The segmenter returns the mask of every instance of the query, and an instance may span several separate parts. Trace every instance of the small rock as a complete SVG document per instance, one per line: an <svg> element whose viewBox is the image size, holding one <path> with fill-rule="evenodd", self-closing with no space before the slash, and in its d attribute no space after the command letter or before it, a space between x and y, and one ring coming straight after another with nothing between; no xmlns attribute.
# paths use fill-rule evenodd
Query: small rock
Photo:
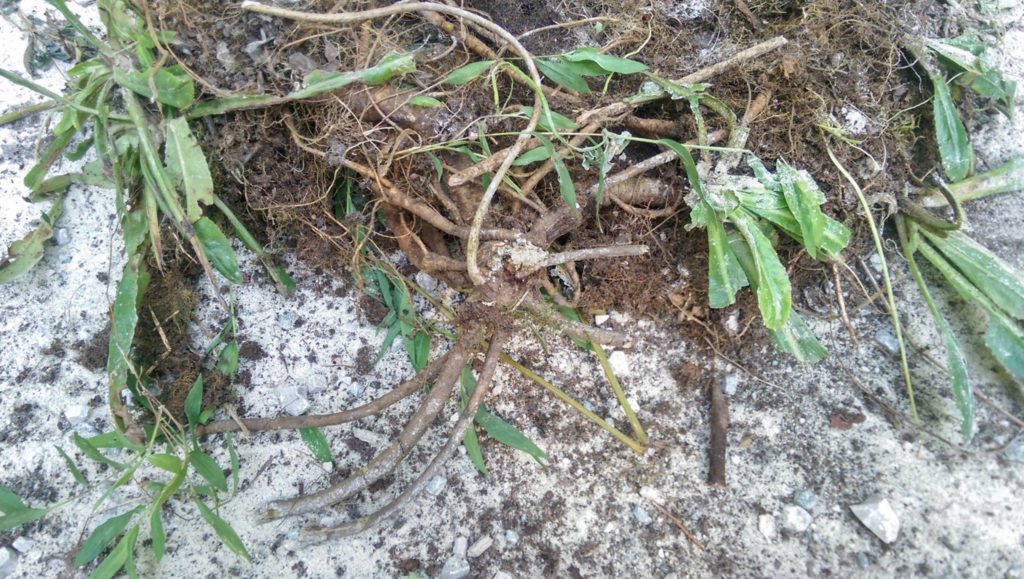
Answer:
<svg viewBox="0 0 1024 579"><path fill-rule="evenodd" d="M891 328L886 327L879 330L874 337L875 341L888 353L894 356L899 354L899 344Z"/></svg>
<svg viewBox="0 0 1024 579"><path fill-rule="evenodd" d="M290 66L296 71L304 75L318 68L318 64L307 55L301 52L294 52L287 59Z"/></svg>
<svg viewBox="0 0 1024 579"><path fill-rule="evenodd" d="M462 579L468 576L470 572L470 568L468 560L463 557L453 556L445 562L439 575L439 579Z"/></svg>
<svg viewBox="0 0 1024 579"><path fill-rule="evenodd" d="M858 552L856 556L857 562L858 567L862 569L868 569L870 565L870 559L867 553L863 552Z"/></svg>
<svg viewBox="0 0 1024 579"><path fill-rule="evenodd" d="M896 541L900 527L899 519L888 500L877 495L873 495L860 504L850 506L851 511L861 522L869 530L885 543L890 544Z"/></svg>
<svg viewBox="0 0 1024 579"><path fill-rule="evenodd" d="M642 525L647 525L652 524L653 520L647 511L641 507L637 506L633 508L632 513L637 522Z"/></svg>
<svg viewBox="0 0 1024 579"><path fill-rule="evenodd" d="M73 427L88 420L90 409L88 405L83 403L69 407L64 411L64 415Z"/></svg>
<svg viewBox="0 0 1024 579"><path fill-rule="evenodd" d="M505 534L505 538L507 542L511 545L517 544L520 538L517 532L511 530L507 530Z"/></svg>
<svg viewBox="0 0 1024 579"><path fill-rule="evenodd" d="M878 253L873 253L868 259L868 263L875 272L880 274L882 271L882 260Z"/></svg>
<svg viewBox="0 0 1024 579"><path fill-rule="evenodd" d="M6 577L14 573L18 563L18 558L17 553L6 547L0 547L0 577Z"/></svg>
<svg viewBox="0 0 1024 579"><path fill-rule="evenodd" d="M777 527L775 518L769 514L763 514L758 517L758 528L761 534L767 539L772 540L777 536Z"/></svg>
<svg viewBox="0 0 1024 579"><path fill-rule="evenodd" d="M277 324L282 328L288 330L294 329L298 318L297 314L292 311L286 311L279 314L276 318Z"/></svg>
<svg viewBox="0 0 1024 579"><path fill-rule="evenodd" d="M598 314L600 315L595 315L594 320L595 325L601 326L607 322L610 318L610 316L605 314Z"/></svg>
<svg viewBox="0 0 1024 579"><path fill-rule="evenodd" d="M1011 442L1003 451L1004 456L1010 461L1018 463L1024 463L1024 435L1021 435Z"/></svg>
<svg viewBox="0 0 1024 579"><path fill-rule="evenodd" d="M286 535L286 539L290 541L297 541L300 533L298 528L292 528Z"/></svg>
<svg viewBox="0 0 1024 579"><path fill-rule="evenodd" d="M289 386L281 389L280 394L281 405L283 410L290 415L297 416L304 414L309 409L310 405L309 401L304 397L297 387Z"/></svg>
<svg viewBox="0 0 1024 579"><path fill-rule="evenodd" d="M91 438L100 434L99 430L89 423L87 422L82 422L74 426L73 432L86 439Z"/></svg>
<svg viewBox="0 0 1024 579"><path fill-rule="evenodd" d="M782 527L788 531L795 533L800 533L806 531L812 523L813 519L811 515L805 510L798 506L790 505L783 508L782 513Z"/></svg>
<svg viewBox="0 0 1024 579"><path fill-rule="evenodd" d="M727 331L732 335L738 335L740 328L739 320L740 316L740 311L735 309L726 319L724 325Z"/></svg>
<svg viewBox="0 0 1024 579"><path fill-rule="evenodd" d="M469 558L474 558L480 556L485 552L493 545L493 541L490 536L485 535L481 537L468 548L467 554Z"/></svg>
<svg viewBox="0 0 1024 579"><path fill-rule="evenodd" d="M361 428L356 427L352 429L352 433L355 438L373 447L377 447L379 448L387 446L388 440L386 436Z"/></svg>
<svg viewBox="0 0 1024 579"><path fill-rule="evenodd" d="M426 488L427 492L436 496L440 494L446 486L447 482L446 478L440 475L436 475L427 483Z"/></svg>
<svg viewBox="0 0 1024 579"><path fill-rule="evenodd" d="M626 353L620 350L616 350L608 356L608 362L616 376L616 377L621 378L630 375L630 365L628 357Z"/></svg>
<svg viewBox="0 0 1024 579"><path fill-rule="evenodd" d="M18 537L12 542L11 546L17 551L23 554L31 550L34 545L34 541L25 537Z"/></svg>
<svg viewBox="0 0 1024 579"><path fill-rule="evenodd" d="M794 495L793 499L794 503L806 510L811 512L818 501L818 497L809 489L799 489Z"/></svg>
<svg viewBox="0 0 1024 579"><path fill-rule="evenodd" d="M68 244L71 240L70 234L67 228L57 228L54 234L53 238L55 244L59 246L63 246Z"/></svg>
<svg viewBox="0 0 1024 579"><path fill-rule="evenodd" d="M414 276L414 281L424 290L431 295L435 295L439 285L437 280L428 274L421 271Z"/></svg>
<svg viewBox="0 0 1024 579"><path fill-rule="evenodd" d="M220 41L216 46L215 57L224 68L230 71L234 70L237 66L237 62L234 55L226 42Z"/></svg>
<svg viewBox="0 0 1024 579"><path fill-rule="evenodd" d="M510 574L504 571L499 571L494 574L493 579L514 579L514 577Z"/></svg>
<svg viewBox="0 0 1024 579"><path fill-rule="evenodd" d="M727 396L730 397L734 396L737 392L740 381L740 377L735 374L728 374L723 379L721 383L722 393Z"/></svg>
<svg viewBox="0 0 1024 579"><path fill-rule="evenodd" d="M458 558L465 558L467 552L468 544L468 540L465 536L460 536L455 539L453 547L453 554Z"/></svg>

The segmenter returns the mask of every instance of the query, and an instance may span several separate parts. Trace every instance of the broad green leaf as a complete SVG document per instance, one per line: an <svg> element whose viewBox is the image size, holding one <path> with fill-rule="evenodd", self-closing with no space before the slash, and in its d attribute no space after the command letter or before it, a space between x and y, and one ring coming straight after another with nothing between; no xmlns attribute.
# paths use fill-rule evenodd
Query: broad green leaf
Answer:
<svg viewBox="0 0 1024 579"><path fill-rule="evenodd" d="M202 215L200 204L209 205L213 204L213 181L205 155L190 130L187 120L183 116L166 121L165 128L166 139L165 150L165 161L169 175L182 190L185 196L185 208L188 221L194 224Z"/></svg>
<svg viewBox="0 0 1024 579"><path fill-rule="evenodd" d="M29 171L24 178L24 185L31 190L36 190L43 182L52 165L56 162L75 136L76 131L69 130L57 135L50 143L47 147L42 156Z"/></svg>
<svg viewBox="0 0 1024 579"><path fill-rule="evenodd" d="M127 71L120 68L114 68L114 77L117 83L142 96L150 99L154 99L153 86L156 90L155 99L159 102L180 109L188 108L193 102L195 95L195 89L193 81L179 66L172 66L155 71L151 80L149 72Z"/></svg>
<svg viewBox="0 0 1024 579"><path fill-rule="evenodd" d="M963 355L959 344L951 327L936 305L925 280L921 274L913 254L913 249L905 248L907 261L920 292L943 338L946 350L946 359L955 401L960 412L961 432L964 441L969 442L973 431L974 415L974 398Z"/></svg>
<svg viewBox="0 0 1024 579"><path fill-rule="evenodd" d="M936 40L926 39L925 43L953 73L957 84L969 87L979 95L996 99L998 110L1008 117L1012 115L1017 82L1005 79L999 69L986 59L986 46L976 38L962 36L957 38Z"/></svg>
<svg viewBox="0 0 1024 579"><path fill-rule="evenodd" d="M89 579L111 579L125 566L133 549L139 530L139 526L133 526L122 538L110 553L93 571L89 576Z"/></svg>
<svg viewBox="0 0 1024 579"><path fill-rule="evenodd" d="M86 439L75 433L73 439L74 443L87 457L95 461L112 467L118 470L125 470L125 465L111 459L104 455Z"/></svg>
<svg viewBox="0 0 1024 579"><path fill-rule="evenodd" d="M194 224L196 234L204 251L212 264L225 278L234 283L242 283L243 277L238 267L235 253L229 241L217 225L207 217L201 217Z"/></svg>
<svg viewBox="0 0 1024 579"><path fill-rule="evenodd" d="M165 543L166 537L161 517L160 509L153 509L150 519L150 530L152 546L156 563L159 564L165 552Z"/></svg>
<svg viewBox="0 0 1024 579"><path fill-rule="evenodd" d="M230 340L222 349L218 356L217 369L226 376L233 376L237 370L239 365L239 356L240 348L237 340Z"/></svg>
<svg viewBox="0 0 1024 579"><path fill-rule="evenodd" d="M195 427L199 422L199 418L202 408L203 390L204 388L201 374L196 379L186 398L184 405L184 410L187 419L190 425Z"/></svg>
<svg viewBox="0 0 1024 579"><path fill-rule="evenodd" d="M76 481L83 486L88 486L88 481L84 475L71 458L63 449L56 445L55 448L64 461L69 470L71 471L72 475Z"/></svg>
<svg viewBox="0 0 1024 579"><path fill-rule="evenodd" d="M708 237L709 266L709 305L713 308L723 308L735 303L735 296L738 290L747 285L748 281L728 242L723 223L712 209L702 202L708 215L706 225Z"/></svg>
<svg viewBox="0 0 1024 579"><path fill-rule="evenodd" d="M574 62L589 61L595 63L602 69L610 73L631 74L635 74L643 72L647 70L647 66L639 62L611 55L601 53L597 49L590 47L581 47L564 56L566 60Z"/></svg>
<svg viewBox="0 0 1024 579"><path fill-rule="evenodd" d="M563 201L570 209L574 213L578 213L578 205L575 188L572 178L568 170L560 156L556 152L550 140L546 137L537 133L535 136L550 153L550 157L557 175L559 186L560 195Z"/></svg>
<svg viewBox="0 0 1024 579"><path fill-rule="evenodd" d="M783 326L777 330L767 329L769 334L773 341L780 350L791 354L803 363L814 364L827 356L827 352L807 326L802 316L795 312L791 312L789 318Z"/></svg>
<svg viewBox="0 0 1024 579"><path fill-rule="evenodd" d="M489 471L486 465L480 445L478 437L474 427L470 425L463 437L463 445L466 449L467 455L476 469L485 476L489 476Z"/></svg>
<svg viewBox="0 0 1024 579"><path fill-rule="evenodd" d="M247 562L251 562L251 559L243 543L233 528L215 513L201 500L197 498L196 503L203 517L211 526L224 544L232 551L241 558Z"/></svg>
<svg viewBox="0 0 1024 579"><path fill-rule="evenodd" d="M779 180L786 203L799 225L801 241L811 258L817 259L823 242L826 219L820 207L819 192L816 184L806 178L786 163L780 160L777 169Z"/></svg>
<svg viewBox="0 0 1024 579"><path fill-rule="evenodd" d="M546 114L542 114L539 120L537 127L542 131L548 132L567 131L577 130L578 126L573 120L561 114L554 111L549 110L554 127L548 124L548 119ZM524 106L515 115L515 116L527 119L531 118L534 110L532 106Z"/></svg>
<svg viewBox="0 0 1024 579"><path fill-rule="evenodd" d="M948 179L954 183L965 179L970 172L973 165L974 155L966 131L954 104L948 87L942 77L936 76L932 78L934 94L932 100L937 142L944 171Z"/></svg>
<svg viewBox="0 0 1024 579"><path fill-rule="evenodd" d="M513 162L513 166L525 166L536 162L545 161L551 158L554 151L553 150L542 146L537 147L529 150L522 154Z"/></svg>
<svg viewBox="0 0 1024 579"><path fill-rule="evenodd" d="M490 437L503 444L526 453L543 465L547 458L547 454L516 428L482 406L475 415L475 420L486 432Z"/></svg>
<svg viewBox="0 0 1024 579"><path fill-rule="evenodd" d="M770 241L757 224L743 213L736 213L733 217L733 223L749 247L756 277L756 282L748 271L746 275L757 295L759 307L766 327L773 330L781 329L785 325L791 311L791 287L787 273Z"/></svg>
<svg viewBox="0 0 1024 579"><path fill-rule="evenodd" d="M205 453L198 450L194 450L189 453L189 461L195 471L210 483L215 488L223 492L227 492L227 482L223 471L215 461L215 460Z"/></svg>
<svg viewBox="0 0 1024 579"><path fill-rule="evenodd" d="M41 518L50 512L48 509L26 508L25 509L9 512L0 517L0 532L7 531L15 528L35 521Z"/></svg>
<svg viewBox="0 0 1024 579"><path fill-rule="evenodd" d="M122 433L117 431L112 431L93 436L88 439L90 444L96 448L111 448L128 449L136 452L140 452L144 450L144 446L133 442L126 436Z"/></svg>
<svg viewBox="0 0 1024 579"><path fill-rule="evenodd" d="M131 347L138 319L137 307L140 295L140 282L142 277L144 264L142 252L130 254L123 271L112 308L111 327L108 349L107 371L111 395L119 395L120 391L126 386L130 361Z"/></svg>
<svg viewBox="0 0 1024 579"><path fill-rule="evenodd" d="M939 236L922 227L921 230L932 243L951 262L979 289L1010 316L1019 319L1024 319L1024 276L1009 264L962 232L953 231L944 236Z"/></svg>
<svg viewBox="0 0 1024 579"><path fill-rule="evenodd" d="M54 227L62 212L62 198L58 195L49 211L43 215L38 226L21 239L13 242L8 249L8 256L0 264L0 283L7 283L26 273L45 256L45 242L54 235Z"/></svg>
<svg viewBox="0 0 1024 579"><path fill-rule="evenodd" d="M1019 325L1015 324L997 311L991 315L988 329L984 337L985 344L994 356L1008 373L1019 383L1024 383L1024 332Z"/></svg>
<svg viewBox="0 0 1024 579"><path fill-rule="evenodd" d="M409 105L430 108L435 108L442 107L445 103L435 98L424 95L416 95L409 99Z"/></svg>
<svg viewBox="0 0 1024 579"><path fill-rule="evenodd" d="M454 70L448 74L442 82L446 84L457 85L464 85L474 80L490 69L494 62L493 60L485 60L470 63Z"/></svg>
<svg viewBox="0 0 1024 579"><path fill-rule="evenodd" d="M147 460L154 466L161 469L175 474L181 471L183 465L181 459L177 456L171 454L161 453L147 456Z"/></svg>
<svg viewBox="0 0 1024 579"><path fill-rule="evenodd" d="M109 519L97 526L84 543L74 559L74 566L82 567L95 559L104 550L124 531L134 516L145 507L139 506L126 513Z"/></svg>
<svg viewBox="0 0 1024 579"><path fill-rule="evenodd" d="M316 459L324 463L333 462L334 458L331 451L330 446L323 432L318 428L299 428L300 434L303 441L310 450Z"/></svg>
<svg viewBox="0 0 1024 579"><path fill-rule="evenodd" d="M589 94L591 91L585 80L581 75L581 68L574 63L562 61L554 59L536 59L535 64L539 71L555 84L564 88L584 94Z"/></svg>

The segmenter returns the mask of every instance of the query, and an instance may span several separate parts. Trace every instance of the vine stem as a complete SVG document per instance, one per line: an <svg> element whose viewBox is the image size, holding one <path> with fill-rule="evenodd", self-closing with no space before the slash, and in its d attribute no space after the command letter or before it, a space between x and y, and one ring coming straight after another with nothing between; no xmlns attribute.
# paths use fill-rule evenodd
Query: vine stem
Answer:
<svg viewBox="0 0 1024 579"><path fill-rule="evenodd" d="M449 5L419 2L410 2L361 11L330 14L309 13L270 6L249 0L245 0L241 5L242 9L281 18L323 24L343 24L354 23L376 18L412 12L442 13L471 22L493 33L509 44L522 57L527 69L535 95L533 112L527 125L518 135L507 156L495 172L483 195L472 221L466 245L467 274L474 284L479 286L487 283L476 260L480 242L480 232L492 200L512 164L519 155L536 128L542 115L549 109L541 88L542 82L532 56L516 37L488 19L466 10ZM554 124L550 117L548 123Z"/></svg>

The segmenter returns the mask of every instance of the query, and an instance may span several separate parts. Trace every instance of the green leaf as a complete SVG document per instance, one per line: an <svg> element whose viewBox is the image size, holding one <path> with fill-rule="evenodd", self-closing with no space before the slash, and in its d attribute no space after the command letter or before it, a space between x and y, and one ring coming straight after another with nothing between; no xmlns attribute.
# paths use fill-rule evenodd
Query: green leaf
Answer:
<svg viewBox="0 0 1024 579"><path fill-rule="evenodd" d="M736 213L732 218L734 224L750 249L755 280L749 271L744 267L748 281L756 292L759 306L765 326L772 330L779 330L785 325L791 310L791 287L787 273L770 241L757 224L743 213Z"/></svg>
<svg viewBox="0 0 1024 579"><path fill-rule="evenodd" d="M578 205L575 188L572 178L567 168L561 158L555 150L550 140L546 137L537 133L535 136L550 153L550 157L557 175L559 186L560 195L563 201L570 209L574 214L578 214Z"/></svg>
<svg viewBox="0 0 1024 579"><path fill-rule="evenodd" d="M0 512L7 513L11 513L28 509L28 507L21 498L9 488L0 484Z"/></svg>
<svg viewBox="0 0 1024 579"><path fill-rule="evenodd" d="M823 242L826 218L820 207L821 194L813 180L797 171L780 159L777 169L779 180L786 203L799 225L801 241L811 258L817 259Z"/></svg>
<svg viewBox="0 0 1024 579"><path fill-rule="evenodd" d="M187 120L183 116L166 121L165 128L166 139L165 152L165 160L168 174L183 191L185 196L185 208L188 221L194 224L202 215L202 209L199 204L210 205L214 203L213 194L214 186L206 158L190 130Z"/></svg>
<svg viewBox="0 0 1024 579"><path fill-rule="evenodd" d="M493 60L485 60L470 63L454 70L448 74L442 82L445 84L456 85L464 85L474 80L490 69L494 62Z"/></svg>
<svg viewBox="0 0 1024 579"><path fill-rule="evenodd" d="M430 108L435 108L442 107L445 103L435 98L424 95L416 95L409 99L409 105Z"/></svg>
<svg viewBox="0 0 1024 579"><path fill-rule="evenodd" d="M154 554L155 562L159 564L165 552L165 544L166 536L161 517L160 509L154 509L151 514L150 519L150 531L152 547Z"/></svg>
<svg viewBox="0 0 1024 579"><path fill-rule="evenodd" d="M118 470L125 470L125 465L111 459L104 455L86 439L75 433L73 439L76 446L89 458L95 461L112 467Z"/></svg>
<svg viewBox="0 0 1024 579"><path fill-rule="evenodd" d="M141 251L130 255L125 265L112 308L111 327L108 349L107 372L110 382L110 395L115 396L126 386L131 353L131 348L138 319L137 309L141 286L140 282L143 272L143 256Z"/></svg>
<svg viewBox="0 0 1024 579"><path fill-rule="evenodd" d="M1010 375L1019 383L1024 383L1024 331L1000 313L995 313L990 316L989 327L984 337L985 344L997 360Z"/></svg>
<svg viewBox="0 0 1024 579"><path fill-rule="evenodd" d="M205 479L214 487L223 492L227 492L227 483L225 475L223 471L210 455L198 450L194 450L189 453L189 461L197 473Z"/></svg>
<svg viewBox="0 0 1024 579"><path fill-rule="evenodd" d="M180 109L188 108L193 102L195 95L194 83L181 67L176 65L157 70L152 76L152 86L151 88L149 72L127 71L116 67L113 72L117 83L140 95L149 99L154 98L152 87L156 88L155 99L159 102Z"/></svg>
<svg viewBox="0 0 1024 579"><path fill-rule="evenodd" d="M34 191L39 188L53 164L58 160L63 152L74 137L77 131L69 130L57 135L50 143L42 156L26 175L24 179L25 186Z"/></svg>
<svg viewBox="0 0 1024 579"><path fill-rule="evenodd" d="M410 362L417 373L421 371L428 365L431 344L430 335L426 332L418 330L413 338L403 337L404 346L409 356Z"/></svg>
<svg viewBox="0 0 1024 579"><path fill-rule="evenodd" d="M147 456L147 460L154 466L171 473L177 473L182 470L183 465L181 459L177 456L171 454L161 453Z"/></svg>
<svg viewBox="0 0 1024 579"><path fill-rule="evenodd" d="M485 408L480 408L475 415L475 420L486 432L490 437L503 444L526 453L533 457L539 463L543 465L547 458L547 454L516 428Z"/></svg>
<svg viewBox="0 0 1024 579"><path fill-rule="evenodd" d="M601 53L597 49L590 47L581 47L564 56L567 61L578 62L587 61L592 62L608 73L635 74L648 70L647 66L639 62L611 55Z"/></svg>
<svg viewBox="0 0 1024 579"><path fill-rule="evenodd" d="M554 150L541 146L529 150L522 154L513 162L513 166L525 166L536 162L545 161L551 158Z"/></svg>
<svg viewBox="0 0 1024 579"><path fill-rule="evenodd" d="M485 462L477 434L472 425L464 434L462 443L466 450L467 454L475 468L486 477L490 474Z"/></svg>
<svg viewBox="0 0 1024 579"><path fill-rule="evenodd" d="M122 533L131 521L135 514L142 510L144 506L139 506L119 516L110 518L98 526L94 530L85 541L74 559L74 566L82 567L95 559L104 550Z"/></svg>
<svg viewBox="0 0 1024 579"><path fill-rule="evenodd" d="M554 59L536 59L535 64L539 71L554 83L566 89L585 94L590 94L591 90L580 73L588 69L580 67L577 63L562 61Z"/></svg>
<svg viewBox="0 0 1024 579"><path fill-rule="evenodd" d="M239 358L240 348L237 340L230 340L221 350L218 357L217 369L226 376L233 376L237 370L239 365Z"/></svg>
<svg viewBox="0 0 1024 579"><path fill-rule="evenodd" d="M37 264L45 255L45 242L54 235L54 227L62 212L62 198L58 195L49 211L42 216L40 224L23 238L12 243L8 250L8 257L0 263L0 283L7 283L24 274Z"/></svg>
<svg viewBox="0 0 1024 579"><path fill-rule="evenodd" d="M230 243L218 226L208 218L202 216L194 224L196 234L204 251L212 264L225 278L234 283L242 283L243 277L238 267L235 253Z"/></svg>
<svg viewBox="0 0 1024 579"><path fill-rule="evenodd" d="M209 523L223 543L232 551L241 558L247 562L251 562L251 559L244 545L239 537L232 527L215 513L201 500L197 498L196 503L204 519Z"/></svg>
<svg viewBox="0 0 1024 579"><path fill-rule="evenodd" d="M35 521L41 518L50 512L49 509L26 508L26 509L10 512L0 517L0 532L10 530L15 528Z"/></svg>
<svg viewBox="0 0 1024 579"><path fill-rule="evenodd" d="M789 318L782 327L776 330L768 329L769 334L773 341L779 349L792 355L804 363L813 364L827 357L827 352L810 330L802 316L795 312L791 312Z"/></svg>
<svg viewBox="0 0 1024 579"><path fill-rule="evenodd" d="M54 447L62 458L76 481L83 486L88 486L88 481L84 475L71 458L63 449L55 445Z"/></svg>
<svg viewBox="0 0 1024 579"><path fill-rule="evenodd" d="M548 124L548 119L546 114L542 114L539 120L537 127L542 131L548 132L567 131L577 130L578 126L573 120L561 114L554 111L548 110L554 125L553 127ZM534 108L531 106L525 106L516 112L514 116L526 119L532 118Z"/></svg>
<svg viewBox="0 0 1024 579"><path fill-rule="evenodd" d="M949 187L954 196L962 203L984 197L1013 191L1024 190L1024 157L1015 157L997 168L950 185ZM942 194L936 190L930 190L921 200L922 205L926 207L941 207L948 204Z"/></svg>
<svg viewBox="0 0 1024 579"><path fill-rule="evenodd" d="M128 561L138 535L139 527L134 525L122 538L110 553L93 571L89 576L89 579L111 579L124 567Z"/></svg>
<svg viewBox="0 0 1024 579"><path fill-rule="evenodd" d="M943 166L947 178L954 183L965 179L972 169L974 156L966 131L955 106L945 81L940 76L934 76L932 80L934 93L932 101L936 133L936 137Z"/></svg>
<svg viewBox="0 0 1024 579"><path fill-rule="evenodd" d="M91 445L98 449L103 448L111 448L128 449L136 452L140 452L144 450L144 446L133 442L126 436L122 433L117 431L112 431L93 436L88 439Z"/></svg>
<svg viewBox="0 0 1024 579"><path fill-rule="evenodd" d="M232 433L226 433L227 445L229 456L232 482L231 493L233 497L237 492L239 484L239 479L240 463L238 454L234 443Z"/></svg>
<svg viewBox="0 0 1024 579"><path fill-rule="evenodd" d="M723 308L735 303L735 295L739 290L747 285L748 281L728 242L723 223L709 206L701 202L708 215L706 222L708 238L709 264L709 305L713 308Z"/></svg>
<svg viewBox="0 0 1024 579"><path fill-rule="evenodd" d="M202 375L198 375L186 398L184 405L184 410L188 421L191 426L199 425L199 417L202 409L203 389Z"/></svg>
<svg viewBox="0 0 1024 579"><path fill-rule="evenodd" d="M303 441L310 450L316 459L324 463L328 463L333 462L334 458L331 451L330 446L323 432L318 428L299 428L300 434Z"/></svg>
<svg viewBox="0 0 1024 579"><path fill-rule="evenodd" d="M1012 115L1016 89L1016 81L1006 81L999 69L990 63L986 56L986 46L975 37L962 36L955 39L925 40L925 45L939 56L940 61L955 74L957 84L969 87L979 95L995 99L998 110L1008 117Z"/></svg>
<svg viewBox="0 0 1024 579"><path fill-rule="evenodd" d="M1009 264L959 230L949 232L943 237L921 227L929 241L979 289L1007 314L1018 319L1024 319L1024 276Z"/></svg>

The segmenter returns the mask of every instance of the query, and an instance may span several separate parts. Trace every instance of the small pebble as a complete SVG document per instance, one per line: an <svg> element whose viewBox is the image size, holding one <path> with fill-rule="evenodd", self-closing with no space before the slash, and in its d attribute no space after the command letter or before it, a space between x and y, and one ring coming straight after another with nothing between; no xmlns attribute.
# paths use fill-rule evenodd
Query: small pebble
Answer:
<svg viewBox="0 0 1024 579"><path fill-rule="evenodd" d="M813 520L812 516L805 510L799 506L791 505L783 507L782 514L782 527L788 531L795 533L800 533L806 531L810 526Z"/></svg>
<svg viewBox="0 0 1024 579"><path fill-rule="evenodd" d="M17 551L24 554L31 550L34 545L34 541L25 537L17 537L12 543L12 547Z"/></svg>
<svg viewBox="0 0 1024 579"><path fill-rule="evenodd" d="M629 359L626 353L617 349L608 356L608 362L617 378L622 378L630 375L631 371L630 366Z"/></svg>
<svg viewBox="0 0 1024 579"><path fill-rule="evenodd" d="M18 563L18 557L16 553L6 547L0 547L0 577L6 577L14 573Z"/></svg>
<svg viewBox="0 0 1024 579"><path fill-rule="evenodd" d="M514 579L514 577L510 574L504 571L499 571L494 574L493 579Z"/></svg>
<svg viewBox="0 0 1024 579"><path fill-rule="evenodd" d="M469 547L467 553L468 557L473 558L480 556L485 552L493 545L493 541L490 536L486 535L481 537Z"/></svg>
<svg viewBox="0 0 1024 579"><path fill-rule="evenodd" d="M887 499L874 494L861 503L850 507L851 511L864 525L869 530L885 543L890 544L896 541L900 528L900 522L896 513Z"/></svg>
<svg viewBox="0 0 1024 579"><path fill-rule="evenodd" d="M598 314L600 315L595 315L594 320L595 325L601 326L607 322L610 318L610 316L605 314Z"/></svg>
<svg viewBox="0 0 1024 579"><path fill-rule="evenodd" d="M734 396L737 392L740 381L740 377L735 374L728 374L722 379L721 386L723 394L729 397Z"/></svg>
<svg viewBox="0 0 1024 579"><path fill-rule="evenodd" d="M794 495L793 499L794 503L806 510L811 512L818 501L818 497L809 489L799 489Z"/></svg>
<svg viewBox="0 0 1024 579"><path fill-rule="evenodd" d="M414 281L424 290L431 295L435 295L436 291L438 288L438 284L437 280L428 274L421 271L414 276Z"/></svg>
<svg viewBox="0 0 1024 579"><path fill-rule="evenodd" d="M64 411L64 415L73 427L88 420L90 409L88 405L83 403L69 407Z"/></svg>
<svg viewBox="0 0 1024 579"><path fill-rule="evenodd" d="M1010 461L1018 463L1024 463L1024 435L1020 435L1007 446L1003 452L1004 456Z"/></svg>
<svg viewBox="0 0 1024 579"><path fill-rule="evenodd" d="M453 554L457 557L465 558L467 553L468 545L468 540L465 536L460 536L455 539L453 547Z"/></svg>
<svg viewBox="0 0 1024 579"><path fill-rule="evenodd" d="M856 556L857 562L858 567L862 569L868 569L870 565L870 559L867 553L863 552L858 552Z"/></svg>
<svg viewBox="0 0 1024 579"><path fill-rule="evenodd" d="M446 478L440 475L436 475L427 482L426 489L430 494L437 496L443 491L447 483Z"/></svg>
<svg viewBox="0 0 1024 579"><path fill-rule="evenodd" d="M763 514L758 517L758 528L761 534L767 539L772 540L777 536L777 527L775 519L771 514Z"/></svg>
<svg viewBox="0 0 1024 579"><path fill-rule="evenodd" d="M738 335L740 328L739 320L740 316L740 310L734 310L726 319L724 325L726 330L732 335Z"/></svg>
<svg viewBox="0 0 1024 579"><path fill-rule="evenodd" d="M295 416L299 416L305 413L310 407L309 401L302 395L297 387L289 386L281 389L280 394L281 405L283 410L290 415Z"/></svg>
<svg viewBox="0 0 1024 579"><path fill-rule="evenodd" d="M54 233L53 239L56 245L61 246L67 245L71 241L71 237L69 232L67 228L61 228L57 229Z"/></svg>
<svg viewBox="0 0 1024 579"><path fill-rule="evenodd" d="M470 568L468 560L463 557L453 556L445 562L439 575L439 579L462 579L468 576L470 572Z"/></svg>
<svg viewBox="0 0 1024 579"><path fill-rule="evenodd" d="M651 524L653 520L647 511L641 507L637 506L632 509L633 516L637 521L640 524L645 526Z"/></svg>
<svg viewBox="0 0 1024 579"><path fill-rule="evenodd" d="M899 344L893 332L890 328L886 327L881 329L875 334L874 338L883 349L892 356L899 354Z"/></svg>
<svg viewBox="0 0 1024 579"><path fill-rule="evenodd" d="M282 328L288 330L294 329L298 318L297 314L292 311L286 311L279 314L276 319L277 324Z"/></svg>
<svg viewBox="0 0 1024 579"><path fill-rule="evenodd" d="M517 532L511 530L507 530L505 534L505 538L507 542L511 545L517 544L520 538Z"/></svg>

